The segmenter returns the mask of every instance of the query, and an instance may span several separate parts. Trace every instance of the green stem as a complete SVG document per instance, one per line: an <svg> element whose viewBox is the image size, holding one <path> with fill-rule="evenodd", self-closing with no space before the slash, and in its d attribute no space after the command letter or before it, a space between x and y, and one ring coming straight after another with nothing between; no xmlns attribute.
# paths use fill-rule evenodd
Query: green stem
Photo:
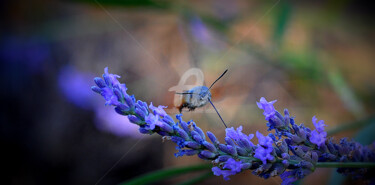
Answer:
<svg viewBox="0 0 375 185"><path fill-rule="evenodd" d="M204 170L210 169L212 166L212 164L200 164L198 165L175 168L164 169L152 172L149 173L135 178L123 183L120 183L120 185L137 185L150 184L150 183L169 178L188 173L189 172L199 171Z"/></svg>
<svg viewBox="0 0 375 185"><path fill-rule="evenodd" d="M375 163L367 162L319 162L321 163L317 163L316 166L318 168L373 168L375 167Z"/></svg>
<svg viewBox="0 0 375 185"><path fill-rule="evenodd" d="M184 182L177 184L178 185L190 185L195 184L204 180L213 176L213 174L210 170L210 172L205 173L201 175L199 175L199 176L192 179L190 179Z"/></svg>

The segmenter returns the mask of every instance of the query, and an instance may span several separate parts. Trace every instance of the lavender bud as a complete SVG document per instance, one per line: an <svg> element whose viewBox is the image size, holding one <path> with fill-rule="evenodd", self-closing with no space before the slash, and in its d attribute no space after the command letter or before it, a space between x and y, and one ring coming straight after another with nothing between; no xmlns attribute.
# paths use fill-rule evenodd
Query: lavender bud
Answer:
<svg viewBox="0 0 375 185"><path fill-rule="evenodd" d="M239 146L250 152L252 151L252 148L249 141L247 139L241 138L240 138L237 143L238 143Z"/></svg>
<svg viewBox="0 0 375 185"><path fill-rule="evenodd" d="M204 141L200 135L200 134L195 131L191 131L192 138L196 141L200 143L202 143Z"/></svg>
<svg viewBox="0 0 375 185"><path fill-rule="evenodd" d="M231 138L227 137L225 137L225 139L226 143L232 146L233 147L235 147L235 144Z"/></svg>
<svg viewBox="0 0 375 185"><path fill-rule="evenodd" d="M232 157L226 155L222 155L220 156L219 156L217 160L220 162L225 162L230 158Z"/></svg>
<svg viewBox="0 0 375 185"><path fill-rule="evenodd" d="M167 115L163 117L162 121L166 122L167 123L171 126L174 124L175 124L173 119L168 115Z"/></svg>
<svg viewBox="0 0 375 185"><path fill-rule="evenodd" d="M270 176L273 177L279 175L283 172L284 172L285 168L284 165L283 165L279 163L275 163L277 164L273 165L274 170L270 173Z"/></svg>
<svg viewBox="0 0 375 185"><path fill-rule="evenodd" d="M299 164L300 167L310 169L314 169L315 168L313 164L307 161L301 161Z"/></svg>
<svg viewBox="0 0 375 185"><path fill-rule="evenodd" d="M299 144L299 143L303 142L303 139L296 135L292 135L291 140L292 138L292 140L295 144Z"/></svg>
<svg viewBox="0 0 375 185"><path fill-rule="evenodd" d="M187 156L191 156L195 155L199 153L199 150L183 150L185 155Z"/></svg>
<svg viewBox="0 0 375 185"><path fill-rule="evenodd" d="M243 163L240 165L242 170L245 170L251 168L252 164L250 163Z"/></svg>
<svg viewBox="0 0 375 185"><path fill-rule="evenodd" d="M239 155L242 156L248 156L248 152L244 149L239 147L236 147L236 149Z"/></svg>
<svg viewBox="0 0 375 185"><path fill-rule="evenodd" d="M281 150L282 153L288 153L288 146L286 142L284 141L286 140L282 140L281 144L277 147Z"/></svg>
<svg viewBox="0 0 375 185"><path fill-rule="evenodd" d="M138 124L142 123L142 120L139 118L133 115L129 115L128 117L129 121L133 123Z"/></svg>
<svg viewBox="0 0 375 185"><path fill-rule="evenodd" d="M294 146L294 151L296 155L302 158L303 158L305 154L299 146L295 147Z"/></svg>
<svg viewBox="0 0 375 185"><path fill-rule="evenodd" d="M315 163L318 161L318 154L316 152L312 152L311 154L312 162Z"/></svg>
<svg viewBox="0 0 375 185"><path fill-rule="evenodd" d="M209 138L210 139L212 143L217 144L219 143L217 139L213 133L209 131L206 132L208 133L206 133Z"/></svg>
<svg viewBox="0 0 375 185"><path fill-rule="evenodd" d="M173 133L174 132L172 127L168 124L162 121L159 122L162 123L158 125L162 130L168 132L169 133Z"/></svg>
<svg viewBox="0 0 375 185"><path fill-rule="evenodd" d="M126 112L130 111L130 109L127 105L120 103L122 104L120 104L115 108L119 108L117 109L122 112Z"/></svg>
<svg viewBox="0 0 375 185"><path fill-rule="evenodd" d="M142 119L145 119L146 115L145 112L144 112L140 109L135 109L136 116Z"/></svg>
<svg viewBox="0 0 375 185"><path fill-rule="evenodd" d="M287 160L283 160L282 163L286 169L289 165L289 161Z"/></svg>
<svg viewBox="0 0 375 185"><path fill-rule="evenodd" d="M186 141L185 143L186 147L188 147L194 149L198 149L202 146L200 144L194 141Z"/></svg>
<svg viewBox="0 0 375 185"><path fill-rule="evenodd" d="M114 87L113 91L118 100L118 101L122 101L122 95L119 89L115 88Z"/></svg>
<svg viewBox="0 0 375 185"><path fill-rule="evenodd" d="M124 97L125 101L129 107L133 108L135 103L135 101L133 101L132 97L126 94L125 95Z"/></svg>
<svg viewBox="0 0 375 185"><path fill-rule="evenodd" d="M190 140L190 139L187 133L183 130L177 127L176 129L175 127L175 131L177 128L177 134L178 132L179 136L185 140Z"/></svg>
<svg viewBox="0 0 375 185"><path fill-rule="evenodd" d="M180 125L185 132L189 133L190 131L190 130L187 123L183 121L180 121Z"/></svg>
<svg viewBox="0 0 375 185"><path fill-rule="evenodd" d="M227 148L231 155L233 156L237 156L237 152L236 147L233 147L229 145L227 145Z"/></svg>
<svg viewBox="0 0 375 185"><path fill-rule="evenodd" d="M231 154L231 153L228 148L227 145L223 144L219 144L218 147L222 152L229 154Z"/></svg>
<svg viewBox="0 0 375 185"><path fill-rule="evenodd" d="M290 158L289 154L287 153L282 153L282 158L286 160L289 160Z"/></svg>
<svg viewBox="0 0 375 185"><path fill-rule="evenodd" d="M290 123L290 115L288 109L284 109L284 123L285 125L283 126L287 127Z"/></svg>
<svg viewBox="0 0 375 185"><path fill-rule="evenodd" d="M139 130L140 133L145 134L151 134L152 132L142 127L140 127Z"/></svg>
<svg viewBox="0 0 375 185"><path fill-rule="evenodd" d="M205 135L203 131L201 130L202 129L197 126L195 125L197 124L193 123L194 130L201 136L204 141L205 139Z"/></svg>
<svg viewBox="0 0 375 185"><path fill-rule="evenodd" d="M214 153L218 152L217 151L216 147L212 144L206 141L203 141L202 144L204 146L210 151Z"/></svg>
<svg viewBox="0 0 375 185"><path fill-rule="evenodd" d="M96 77L95 76L94 81L97 85L99 88L103 88L107 86L102 78Z"/></svg>
<svg viewBox="0 0 375 185"><path fill-rule="evenodd" d="M209 151L204 150L200 152L200 153L204 160L205 159L211 159L215 158L217 154L213 153Z"/></svg>
<svg viewBox="0 0 375 185"><path fill-rule="evenodd" d="M99 94L101 94L101 89L100 88L96 86L92 86L91 89L95 92Z"/></svg>

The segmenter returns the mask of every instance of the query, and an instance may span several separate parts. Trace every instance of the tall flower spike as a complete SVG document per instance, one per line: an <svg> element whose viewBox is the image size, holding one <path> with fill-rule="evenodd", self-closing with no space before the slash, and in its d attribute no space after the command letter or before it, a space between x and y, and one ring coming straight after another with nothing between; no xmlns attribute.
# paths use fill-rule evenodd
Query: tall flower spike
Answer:
<svg viewBox="0 0 375 185"><path fill-rule="evenodd" d="M338 143L333 143L332 139L326 140L327 133L323 130L325 125L323 120L317 122L317 118L313 116L312 121L316 129L312 131L302 124L295 124L294 117L290 116L288 111L284 109L284 117L273 106L276 100L269 102L263 97L257 103L258 107L264 110L264 114L269 130L276 131L266 136L257 131L256 135L259 142L256 146L250 141L255 135L251 134L247 135L242 132L242 126L235 128L226 128L226 134L225 143L220 143L212 132L207 132L207 136L212 143L208 142L203 131L193 121L185 122L182 118L182 114L176 115L177 123L164 110L165 106L160 105L157 107L152 104L148 105L140 100L136 101L134 95L128 95L126 86L118 81L119 75L110 74L107 67L103 75L103 79L97 77L94 80L97 86L92 87L93 91L103 96L107 105L114 106L116 112L129 118L130 122L140 126L139 131L144 134L152 134L156 133L176 143L178 152L174 155L178 157L184 155L189 156L196 155L205 160L211 160L216 165L212 169L213 173L218 176L222 175L226 181L231 176L246 170L252 170L254 174L266 179L275 176L280 176L283 181L282 184L289 184L313 172L317 162L375 162L375 144L367 147L353 141L343 139ZM350 175L359 178L371 177L370 170L363 168L339 168L338 172L346 175Z"/></svg>

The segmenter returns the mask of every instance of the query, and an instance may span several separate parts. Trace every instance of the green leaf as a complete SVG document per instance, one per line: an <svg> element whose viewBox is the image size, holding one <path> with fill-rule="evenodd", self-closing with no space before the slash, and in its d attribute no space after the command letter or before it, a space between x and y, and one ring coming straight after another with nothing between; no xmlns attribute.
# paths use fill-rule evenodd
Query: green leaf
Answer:
<svg viewBox="0 0 375 185"><path fill-rule="evenodd" d="M198 171L207 170L211 168L213 166L210 164L201 164L197 165L184 167L172 168L164 169L148 173L148 174L143 175L122 183L119 184L124 185L137 185L150 184L150 183L170 178L175 177L175 176L185 174L189 172L194 172Z"/></svg>

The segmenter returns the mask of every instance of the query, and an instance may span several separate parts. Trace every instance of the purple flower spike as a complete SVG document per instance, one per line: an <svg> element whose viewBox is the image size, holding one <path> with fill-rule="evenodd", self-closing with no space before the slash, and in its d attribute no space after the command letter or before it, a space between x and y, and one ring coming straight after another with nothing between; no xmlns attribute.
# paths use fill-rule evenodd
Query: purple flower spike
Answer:
<svg viewBox="0 0 375 185"><path fill-rule="evenodd" d="M163 141L170 140L176 143L177 152L175 156L184 156L198 155L201 159L210 160L217 166L212 168L214 175L223 176L225 180L229 180L229 176L239 173L245 170L253 170L253 174L266 179L279 175L283 181L282 184L290 184L299 179L303 178L313 172L318 163L331 162L375 162L375 143L367 147L353 141L341 138L340 143L333 143L332 139L326 142L327 133L324 129L325 125L323 120L318 121L316 117L311 118L316 130L309 129L302 124L297 125L286 108L282 116L273 106L276 100L269 102L263 97L257 103L258 107L264 110L263 114L267 121L268 131L274 130L275 132L264 135L257 131L256 135L259 142L256 146L250 141L254 136L254 134L245 135L242 127L226 129L225 144L221 143L212 132L207 132L207 136L212 142L207 141L205 134L192 120L188 122L183 121L182 114L176 115L177 121L167 114L162 105L157 106L135 99L134 95L128 95L126 85L118 82L119 75L109 74L106 67L103 77L94 79L97 86L92 87L93 91L102 95L106 101L106 105L112 105L117 113L128 117L128 121L139 126L139 132L143 134L152 134L156 133L163 137ZM364 177L370 177L371 171L364 168L339 168L337 172L368 180Z"/></svg>
<svg viewBox="0 0 375 185"><path fill-rule="evenodd" d="M264 115L266 120L268 120L273 116L275 115L276 111L273 105L277 100L271 101L272 102L267 102L267 100L263 97L261 97L260 102L256 102L259 108L264 110Z"/></svg>

